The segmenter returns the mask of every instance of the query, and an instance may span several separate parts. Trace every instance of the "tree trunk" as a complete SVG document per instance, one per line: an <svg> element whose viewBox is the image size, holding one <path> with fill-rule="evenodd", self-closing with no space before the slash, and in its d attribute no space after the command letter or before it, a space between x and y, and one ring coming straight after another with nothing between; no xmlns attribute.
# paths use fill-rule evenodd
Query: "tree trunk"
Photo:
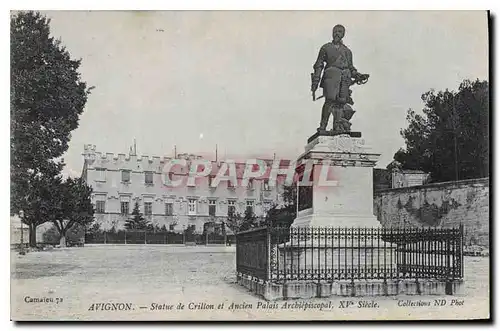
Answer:
<svg viewBox="0 0 500 331"><path fill-rule="evenodd" d="M32 247L36 247L36 225L34 224L29 224L29 246Z"/></svg>
<svg viewBox="0 0 500 331"><path fill-rule="evenodd" d="M61 235L60 240L60 247L67 247L66 243L66 239L65 235Z"/></svg>

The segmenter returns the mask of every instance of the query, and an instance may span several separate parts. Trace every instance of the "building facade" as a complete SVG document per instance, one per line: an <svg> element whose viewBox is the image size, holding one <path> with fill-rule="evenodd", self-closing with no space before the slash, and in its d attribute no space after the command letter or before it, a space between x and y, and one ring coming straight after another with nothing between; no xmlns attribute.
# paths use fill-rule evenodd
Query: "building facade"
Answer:
<svg viewBox="0 0 500 331"><path fill-rule="evenodd" d="M222 181L215 187L210 186L222 163L211 160L212 170L209 176L197 178L194 185L188 185L185 179L183 185L173 187L165 184L164 165L174 157L138 156L132 150L129 154L97 153L95 145L85 145L83 154L84 162L82 177L93 189L92 200L95 210L95 218L103 230L123 229L125 224L137 202L144 217L160 227L164 226L171 231L180 232L193 225L197 233L203 232L204 224L208 222L224 222L229 214L236 213L243 215L248 208L258 217L264 217L273 204L280 202L283 187L270 185L266 178L256 178L248 181L248 185L231 185L230 181ZM187 178L188 173L176 167L168 175L171 179L180 180ZM188 165L194 160L202 158L194 155L180 154L175 159L184 159ZM239 183L243 178L245 163L236 163L236 171ZM263 160L267 165L274 160Z"/></svg>

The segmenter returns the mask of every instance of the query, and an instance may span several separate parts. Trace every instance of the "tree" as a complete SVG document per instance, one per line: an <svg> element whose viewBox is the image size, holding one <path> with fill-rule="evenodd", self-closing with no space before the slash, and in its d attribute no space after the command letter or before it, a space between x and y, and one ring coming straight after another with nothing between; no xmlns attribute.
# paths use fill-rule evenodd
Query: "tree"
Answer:
<svg viewBox="0 0 500 331"><path fill-rule="evenodd" d="M87 242L87 237L90 242L95 242L99 235L101 235L103 232L99 223L100 222L98 222L94 220L94 222L90 224L87 225L85 233L86 239Z"/></svg>
<svg viewBox="0 0 500 331"><path fill-rule="evenodd" d="M31 176L31 178L25 182L27 186L26 194L23 198L24 217L22 218L22 222L28 225L29 231L29 244L32 248L36 246L36 227L41 224L51 221L59 212L59 204L57 192L60 190L62 180L60 176L43 175L39 176Z"/></svg>
<svg viewBox="0 0 500 331"><path fill-rule="evenodd" d="M239 213L235 213L228 216L226 220L225 225L234 233L245 231L257 227L261 225L261 221L254 213L250 208L247 208L244 213L243 216Z"/></svg>
<svg viewBox="0 0 500 331"><path fill-rule="evenodd" d="M297 203L297 189L296 185L285 185L282 195L283 204L279 205L275 204L269 210L266 215L266 224L271 226L284 227L290 227L296 217Z"/></svg>
<svg viewBox="0 0 500 331"><path fill-rule="evenodd" d="M84 228L91 224L94 220L94 212L93 205L91 201L92 188L85 183L82 178L73 179L68 177L65 182L61 183L59 190L55 191L54 194L56 196L57 202L56 203L58 207L55 213L55 217L52 221L59 232L60 238L60 243L61 247L66 247L66 238L69 230L72 230L76 227Z"/></svg>
<svg viewBox="0 0 500 331"><path fill-rule="evenodd" d="M38 195L48 191L63 167L63 162L59 159L67 149L71 131L78 127L79 117L82 113L91 89L81 79L78 70L81 60L72 60L69 53L59 41L50 36L50 20L38 13L32 12L20 12L11 16L10 36L11 42L11 87L10 91L11 123L11 214L19 214L20 209L29 215L21 220L30 227L30 246L36 245L36 226L52 219L46 213L48 209L41 212L34 210L37 206L50 204L50 196ZM41 185L48 185L44 189Z"/></svg>
<svg viewBox="0 0 500 331"><path fill-rule="evenodd" d="M243 217L238 213L233 213L229 215L228 214L225 225L234 233L235 233L239 232L240 227L243 221Z"/></svg>
<svg viewBox="0 0 500 331"><path fill-rule="evenodd" d="M401 134L405 140L406 147L397 151L394 156L394 160L398 161L403 168L422 170L431 174L432 181L437 182L485 177L489 176L489 85L487 81L472 81L466 80L461 83L457 92L445 90L437 93L432 90L422 95L425 106L421 115L410 109L407 115L409 126L405 129L401 130Z"/></svg>
<svg viewBox="0 0 500 331"><path fill-rule="evenodd" d="M131 214L132 218L126 220L125 224L125 228L128 230L144 230L148 229L149 221L150 220L145 219L140 211L138 202L136 200L133 210Z"/></svg>
<svg viewBox="0 0 500 331"><path fill-rule="evenodd" d="M245 231L254 228L258 227L260 225L260 221L259 220L254 213L251 208L247 208L244 213L244 215L241 223L239 229L239 231Z"/></svg>
<svg viewBox="0 0 500 331"><path fill-rule="evenodd" d="M60 244L60 240L61 236L56 226L52 225L48 230L43 233L43 242L49 244ZM69 229L66 234L67 240L73 242L77 242L84 236L85 232L83 227L77 224Z"/></svg>

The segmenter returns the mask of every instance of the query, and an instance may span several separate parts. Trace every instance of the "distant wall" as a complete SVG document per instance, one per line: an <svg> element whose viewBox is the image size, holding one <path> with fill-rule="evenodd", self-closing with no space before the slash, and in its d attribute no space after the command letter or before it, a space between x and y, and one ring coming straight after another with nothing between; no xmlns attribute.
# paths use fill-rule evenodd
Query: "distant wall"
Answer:
<svg viewBox="0 0 500 331"><path fill-rule="evenodd" d="M489 246L489 178L479 179L440 183L409 187L376 191L374 195L374 213L383 226L426 226L457 227L461 222L464 226L466 244L476 244L484 246Z"/></svg>

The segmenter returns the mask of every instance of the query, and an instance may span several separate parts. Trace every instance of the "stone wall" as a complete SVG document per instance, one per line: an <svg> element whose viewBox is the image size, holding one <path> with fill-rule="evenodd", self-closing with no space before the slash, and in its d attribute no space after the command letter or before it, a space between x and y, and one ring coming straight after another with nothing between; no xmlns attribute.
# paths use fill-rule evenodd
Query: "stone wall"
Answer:
<svg viewBox="0 0 500 331"><path fill-rule="evenodd" d="M440 183L394 189L380 190L374 193L374 213L383 226L398 226L455 227L463 223L465 234L465 245L474 244L485 246L489 246L489 178Z"/></svg>

